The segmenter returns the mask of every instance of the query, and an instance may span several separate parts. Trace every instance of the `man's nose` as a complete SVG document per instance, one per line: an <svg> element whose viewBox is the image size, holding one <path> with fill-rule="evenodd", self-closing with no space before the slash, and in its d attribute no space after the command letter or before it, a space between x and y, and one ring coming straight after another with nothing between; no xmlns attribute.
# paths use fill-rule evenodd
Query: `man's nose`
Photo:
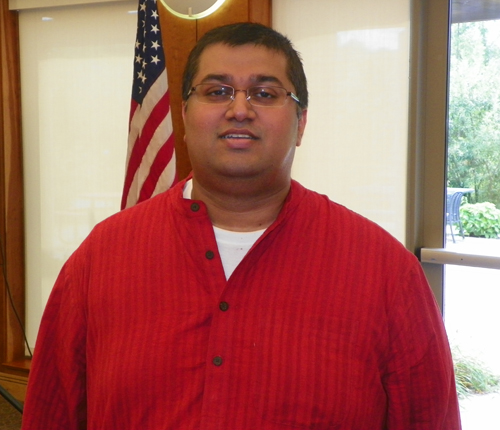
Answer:
<svg viewBox="0 0 500 430"><path fill-rule="evenodd" d="M226 116L233 117L239 121L255 117L255 112L253 107L247 98L247 90L235 90L234 96L232 102L229 104Z"/></svg>

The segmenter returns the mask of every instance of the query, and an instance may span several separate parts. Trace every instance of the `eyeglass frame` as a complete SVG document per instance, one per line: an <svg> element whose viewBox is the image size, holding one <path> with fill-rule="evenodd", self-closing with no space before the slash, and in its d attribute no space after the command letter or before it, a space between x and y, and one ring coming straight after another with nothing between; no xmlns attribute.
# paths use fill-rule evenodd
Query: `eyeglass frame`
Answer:
<svg viewBox="0 0 500 430"><path fill-rule="evenodd" d="M250 87L246 89L237 89L230 85L217 83L203 82L193 86L189 91L187 95L187 99L194 93L196 92L196 88L203 85L212 85L216 86L218 85L222 87L230 88L233 90L232 95L229 96L228 103L224 102L205 102L199 101L199 103L211 105L215 105L228 106L234 101L237 92L246 92L246 100L251 105L255 107L283 107L286 103L287 98L289 97L299 105L300 105L300 100L293 92L289 91L285 88L280 86L264 85L258 85ZM276 88L280 89L285 90L286 94L284 103L281 105L265 105L253 104L252 101L251 95L249 95L249 91L255 88Z"/></svg>

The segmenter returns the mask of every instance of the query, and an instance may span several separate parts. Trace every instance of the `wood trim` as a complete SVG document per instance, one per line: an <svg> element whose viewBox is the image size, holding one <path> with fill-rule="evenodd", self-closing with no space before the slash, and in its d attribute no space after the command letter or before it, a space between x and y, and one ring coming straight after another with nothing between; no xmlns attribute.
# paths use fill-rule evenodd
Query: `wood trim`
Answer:
<svg viewBox="0 0 500 430"><path fill-rule="evenodd" d="M245 21L257 22L271 26L271 12L272 0L227 0L216 12L208 17L198 20L186 20L175 16L168 11L161 2L158 3L164 48L166 58L172 114L172 118L175 140L177 173L180 180L184 178L192 171L186 146L184 140L184 128L181 109L182 99L181 90L183 69L189 53L199 38L207 31L221 25Z"/></svg>
<svg viewBox="0 0 500 430"><path fill-rule="evenodd" d="M272 0L259 0L257 1L253 0L249 0L248 11L249 17L249 21L253 22L260 23L270 26L272 26Z"/></svg>
<svg viewBox="0 0 500 430"><path fill-rule="evenodd" d="M9 11L7 2L2 1L0 9L0 198L0 235L4 268L0 280L0 363L23 359L25 354L24 338L22 329L15 312L11 305L7 288L9 287L16 310L22 323L24 324L25 307L24 220L24 204L22 166L21 111L19 43L19 35L18 15L16 11Z"/></svg>
<svg viewBox="0 0 500 430"><path fill-rule="evenodd" d="M24 403L25 398L28 378L25 376L18 376L5 373L0 373L0 385L6 389L14 398Z"/></svg>

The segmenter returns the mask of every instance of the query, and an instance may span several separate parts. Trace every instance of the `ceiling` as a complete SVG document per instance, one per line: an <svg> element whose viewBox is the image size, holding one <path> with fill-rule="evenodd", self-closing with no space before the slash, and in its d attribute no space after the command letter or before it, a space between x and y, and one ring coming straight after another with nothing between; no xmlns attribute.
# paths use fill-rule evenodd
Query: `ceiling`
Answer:
<svg viewBox="0 0 500 430"><path fill-rule="evenodd" d="M478 21L500 19L500 0L452 0L452 23Z"/></svg>

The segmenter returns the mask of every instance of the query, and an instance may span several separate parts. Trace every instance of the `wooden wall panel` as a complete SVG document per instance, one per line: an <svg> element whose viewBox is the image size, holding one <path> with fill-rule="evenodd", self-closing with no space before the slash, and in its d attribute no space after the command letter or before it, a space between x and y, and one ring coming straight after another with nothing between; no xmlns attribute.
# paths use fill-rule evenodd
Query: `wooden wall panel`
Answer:
<svg viewBox="0 0 500 430"><path fill-rule="evenodd" d="M198 38L211 29L219 26L237 22L249 21L249 13L248 2L251 0L226 0L226 1L217 12L205 18L198 21Z"/></svg>
<svg viewBox="0 0 500 430"><path fill-rule="evenodd" d="M19 44L18 16L16 11L9 11L7 2L2 1L0 7L0 239L1 252L0 301L0 371L6 362L24 359L24 341L22 329L15 312L24 323L24 219L22 165L21 120ZM11 301L10 296L17 312L11 307Z"/></svg>
<svg viewBox="0 0 500 430"><path fill-rule="evenodd" d="M185 63L190 51L201 36L207 31L221 25L246 21L258 22L267 25L271 25L271 0L227 0L214 14L199 20L186 20L175 16L168 11L160 1L158 5L166 59L170 93L173 125L174 129L177 163L177 169L179 180L185 177L190 173L191 167L184 139L184 129L181 112L182 94L181 96L182 76Z"/></svg>
<svg viewBox="0 0 500 430"><path fill-rule="evenodd" d="M257 1L249 0L248 9L249 17L249 21L254 22L261 23L272 27L272 0L261 0Z"/></svg>
<svg viewBox="0 0 500 430"><path fill-rule="evenodd" d="M191 48L196 42L196 21L183 19L171 14L160 2L159 5L160 22L166 59L173 127L174 131L178 178L181 179L187 176L191 169L186 147L184 143L184 130L181 111L182 93L182 75L185 63Z"/></svg>

